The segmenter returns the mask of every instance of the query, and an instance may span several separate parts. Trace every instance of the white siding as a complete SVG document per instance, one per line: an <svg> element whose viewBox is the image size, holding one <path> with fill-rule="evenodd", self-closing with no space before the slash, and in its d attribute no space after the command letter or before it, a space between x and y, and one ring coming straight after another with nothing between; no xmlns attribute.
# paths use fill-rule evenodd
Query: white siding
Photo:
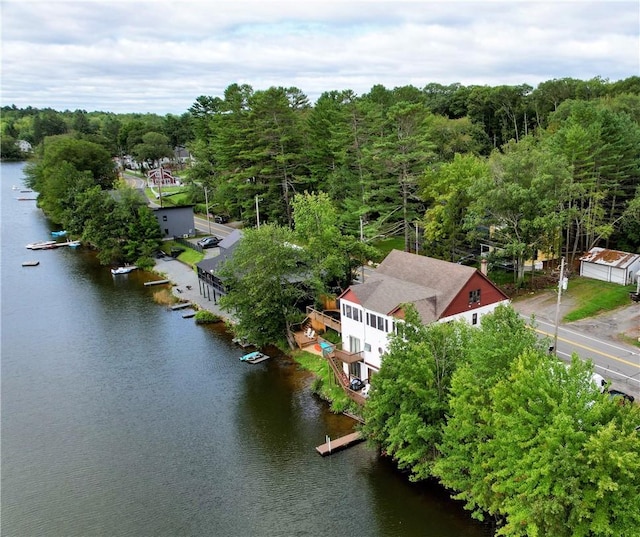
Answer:
<svg viewBox="0 0 640 537"><path fill-rule="evenodd" d="M503 301L494 303L465 312L447 317L444 317L439 320L439 322L447 322L460 319L465 320L469 325L474 325L473 320L474 314L477 314L477 321L475 325L480 325L480 319L485 315L494 311L496 307L502 304L506 305L510 303L510 300L505 300Z"/></svg>
<svg viewBox="0 0 640 537"><path fill-rule="evenodd" d="M379 369L381 362L381 356L386 350L388 342L388 332L373 327L367 324L367 314L372 314L378 317L382 317L385 322L389 332L393 331L394 318L369 311L356 304L352 303L345 299L341 299L341 308L342 348L344 351L351 352L350 343L350 337L359 339L362 353L363 359L367 366ZM344 315L346 305L361 312L361 321L357 321ZM360 374L366 378L367 370L363 370Z"/></svg>
<svg viewBox="0 0 640 537"><path fill-rule="evenodd" d="M360 339L360 347L365 364L361 368L360 375L364 381L368 379L368 367L377 370L381 367L381 356L387 350L389 334L393 332L394 323L399 321L392 317L369 311L345 299L341 299L341 307L342 349L351 353L350 342L350 337ZM440 319L440 322L447 322L461 318L473 326L473 315L477 314L475 326L479 325L483 315L490 313L500 304L509 304L509 299L500 302L487 305L483 307L477 308L470 312L466 312ZM367 313L381 317L387 322L388 332L373 327L367 324ZM360 322L345 316L345 306L350 306L352 313L354 308L359 310L362 314ZM344 371L349 374L348 365L345 364Z"/></svg>

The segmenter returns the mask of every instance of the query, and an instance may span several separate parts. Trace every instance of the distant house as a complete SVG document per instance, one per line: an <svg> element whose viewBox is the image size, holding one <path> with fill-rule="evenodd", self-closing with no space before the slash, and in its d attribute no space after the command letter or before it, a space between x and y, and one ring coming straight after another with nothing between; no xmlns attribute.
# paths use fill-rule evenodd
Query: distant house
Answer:
<svg viewBox="0 0 640 537"><path fill-rule="evenodd" d="M634 254L615 250L611 250L598 247L594 247L585 255L580 258L580 275L585 277L624 285L634 284L637 275L640 271L640 254Z"/></svg>
<svg viewBox="0 0 640 537"><path fill-rule="evenodd" d="M18 140L17 139L16 144L21 152L26 153L28 153L32 152L32 144L29 142L25 140Z"/></svg>
<svg viewBox="0 0 640 537"><path fill-rule="evenodd" d="M242 230L235 229L218 244L219 255L204 260L196 264L196 267L199 280L201 293L209 298L213 295L214 301L217 301L217 297L227 293L224 285L217 272L221 264L232 256L236 247L243 235Z"/></svg>
<svg viewBox="0 0 640 537"><path fill-rule="evenodd" d="M177 207L152 207L159 224L163 238L185 237L192 237L196 235L196 230L194 218L193 205L188 205Z"/></svg>
<svg viewBox="0 0 640 537"><path fill-rule="evenodd" d="M345 374L367 380L380 368L382 355L386 352L389 334L394 332L396 322L404 318L403 304L412 304L420 315L424 324L463 319L476 326L482 316L493 311L498 305L508 303L510 299L481 272L475 268L405 252L394 250L385 259L365 283L352 285L339 297L342 338L342 350L336 352L336 358L342 361Z"/></svg>

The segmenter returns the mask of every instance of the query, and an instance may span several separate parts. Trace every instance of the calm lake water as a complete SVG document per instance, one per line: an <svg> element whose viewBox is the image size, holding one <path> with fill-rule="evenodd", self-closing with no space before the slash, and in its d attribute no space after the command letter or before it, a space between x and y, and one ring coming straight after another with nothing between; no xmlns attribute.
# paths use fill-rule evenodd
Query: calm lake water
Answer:
<svg viewBox="0 0 640 537"><path fill-rule="evenodd" d="M204 328L153 302L153 287L145 287L142 272L114 280L107 268L99 266L90 252L67 248L45 251L26 250L25 244L49 238L52 227L33 202L15 200L22 194L11 186L22 186L22 164L1 164L1 398L1 530L3 537L180 536L409 536L477 537L489 535L488 529L476 523L440 489L411 483L363 444L324 459L313 449L329 435L334 438L351 431L354 423L348 418L334 415L309 391L310 377L283 357L253 366L239 362L240 351L221 328ZM21 267L22 261L40 260L38 267Z"/></svg>

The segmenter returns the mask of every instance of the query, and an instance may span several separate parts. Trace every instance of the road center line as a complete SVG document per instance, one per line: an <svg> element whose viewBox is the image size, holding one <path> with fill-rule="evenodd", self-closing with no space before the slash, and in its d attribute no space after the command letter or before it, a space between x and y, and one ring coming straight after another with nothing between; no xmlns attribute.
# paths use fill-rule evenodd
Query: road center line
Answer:
<svg viewBox="0 0 640 537"><path fill-rule="evenodd" d="M634 363L615 356L607 353L602 352L588 346L577 343L573 341L558 337L558 340L562 341L572 346L576 346L600 355L627 365L640 369L640 363ZM544 331L537 328L533 328L536 332L549 337L553 338L555 336L552 334Z"/></svg>

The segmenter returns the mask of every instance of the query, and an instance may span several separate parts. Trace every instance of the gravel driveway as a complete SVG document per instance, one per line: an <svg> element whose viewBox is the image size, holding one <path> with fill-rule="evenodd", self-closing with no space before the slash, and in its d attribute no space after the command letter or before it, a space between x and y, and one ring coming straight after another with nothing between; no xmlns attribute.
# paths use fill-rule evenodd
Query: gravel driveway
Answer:
<svg viewBox="0 0 640 537"><path fill-rule="evenodd" d="M631 302L627 305L611 312L601 314L594 317L568 323L562 322L562 318L575 307L575 302L569 297L563 296L560 307L560 323L564 326L571 327L579 331L586 332L604 340L619 343L629 343L629 339L638 341L640 337L640 303ZM513 307L520 313L528 316L534 314L538 318L555 323L557 304L557 295L556 291L550 291L539 292L530 297L520 297L512 302Z"/></svg>

